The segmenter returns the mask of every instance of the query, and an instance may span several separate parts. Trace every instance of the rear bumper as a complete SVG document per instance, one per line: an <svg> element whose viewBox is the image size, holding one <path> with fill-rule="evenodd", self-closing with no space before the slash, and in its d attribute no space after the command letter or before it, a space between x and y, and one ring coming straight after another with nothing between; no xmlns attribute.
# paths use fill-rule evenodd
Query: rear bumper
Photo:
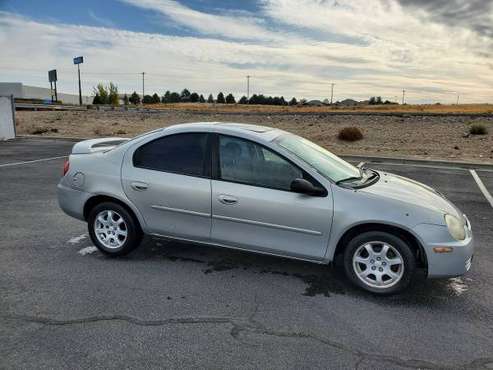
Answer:
<svg viewBox="0 0 493 370"><path fill-rule="evenodd" d="M90 198L91 194L65 186L60 182L57 187L57 192L58 202L61 209L68 215L83 221L85 221L84 216L84 206L88 199Z"/></svg>
<svg viewBox="0 0 493 370"><path fill-rule="evenodd" d="M442 278L459 276L464 274L471 268L474 252L474 244L472 232L469 232L465 240L461 241L452 241L446 226L422 224L418 226L415 230L422 240L422 245L426 254L428 275L429 278ZM448 253L436 253L433 249L437 247L451 247L452 251Z"/></svg>

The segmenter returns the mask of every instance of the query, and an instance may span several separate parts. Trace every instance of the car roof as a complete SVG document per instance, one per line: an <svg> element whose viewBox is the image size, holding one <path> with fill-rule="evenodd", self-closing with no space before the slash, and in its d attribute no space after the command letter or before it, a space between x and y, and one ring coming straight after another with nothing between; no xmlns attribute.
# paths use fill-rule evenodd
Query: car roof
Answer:
<svg viewBox="0 0 493 370"><path fill-rule="evenodd" d="M240 134L240 136L245 136L255 137L261 140L270 141L281 134L283 131L281 130L265 126L242 123L228 122L196 122L192 123L187 123L170 126L164 129L165 131L170 130L181 132L192 131L198 130L208 132L215 132L227 134Z"/></svg>

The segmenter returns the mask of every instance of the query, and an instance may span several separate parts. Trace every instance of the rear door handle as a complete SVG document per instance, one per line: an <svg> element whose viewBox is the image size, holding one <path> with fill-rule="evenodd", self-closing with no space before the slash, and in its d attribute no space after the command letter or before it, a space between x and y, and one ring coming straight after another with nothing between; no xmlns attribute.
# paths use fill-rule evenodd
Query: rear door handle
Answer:
<svg viewBox="0 0 493 370"><path fill-rule="evenodd" d="M235 198L229 195L222 195L224 194L218 196L219 203L220 202L227 205L232 205L238 203L238 200Z"/></svg>
<svg viewBox="0 0 493 370"><path fill-rule="evenodd" d="M131 185L132 189L136 190L137 191L143 191L148 189L148 184L143 182L132 182Z"/></svg>

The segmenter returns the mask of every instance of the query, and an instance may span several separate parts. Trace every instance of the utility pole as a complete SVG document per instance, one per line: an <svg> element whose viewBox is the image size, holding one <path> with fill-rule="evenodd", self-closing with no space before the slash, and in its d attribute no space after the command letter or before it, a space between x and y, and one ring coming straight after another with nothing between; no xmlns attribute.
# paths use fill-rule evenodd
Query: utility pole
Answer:
<svg viewBox="0 0 493 370"><path fill-rule="evenodd" d="M141 102L143 105L143 102L145 94L145 72L142 72L142 98Z"/></svg>
<svg viewBox="0 0 493 370"><path fill-rule="evenodd" d="M247 82L247 99L249 100L250 84L250 82L249 84L251 76L249 75L246 76Z"/></svg>
<svg viewBox="0 0 493 370"><path fill-rule="evenodd" d="M460 97L459 93L457 93L457 103L455 104L459 105L459 101Z"/></svg>
<svg viewBox="0 0 493 370"><path fill-rule="evenodd" d="M335 84L333 83L331 83L331 97L330 102L331 106L333 104L333 100L334 88Z"/></svg>
<svg viewBox="0 0 493 370"><path fill-rule="evenodd" d="M405 96L406 90L403 89L402 101L402 105L406 104L405 103Z"/></svg>

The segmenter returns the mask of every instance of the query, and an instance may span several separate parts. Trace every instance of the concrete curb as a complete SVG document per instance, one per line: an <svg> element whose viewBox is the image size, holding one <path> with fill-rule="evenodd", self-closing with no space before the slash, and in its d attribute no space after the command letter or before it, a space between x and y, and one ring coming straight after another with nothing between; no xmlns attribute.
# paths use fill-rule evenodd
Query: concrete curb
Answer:
<svg viewBox="0 0 493 370"><path fill-rule="evenodd" d="M362 162L374 164L383 164L387 163L392 164L396 164L422 166L428 166L448 168L479 169L481 169L493 171L493 163L486 163L466 161L436 160L421 159L409 157L390 157L382 156L360 155L340 155L340 157L348 161L361 163ZM83 138L59 136L49 136L27 135L18 135L17 138L22 139L34 139L57 140L77 142L94 138Z"/></svg>
<svg viewBox="0 0 493 370"><path fill-rule="evenodd" d="M493 164L465 161L437 160L420 159L409 157L389 157L350 155L339 155L345 160L353 162L362 162L374 164L383 164L388 163L395 164L423 166L429 166L449 168L480 169L493 170Z"/></svg>

